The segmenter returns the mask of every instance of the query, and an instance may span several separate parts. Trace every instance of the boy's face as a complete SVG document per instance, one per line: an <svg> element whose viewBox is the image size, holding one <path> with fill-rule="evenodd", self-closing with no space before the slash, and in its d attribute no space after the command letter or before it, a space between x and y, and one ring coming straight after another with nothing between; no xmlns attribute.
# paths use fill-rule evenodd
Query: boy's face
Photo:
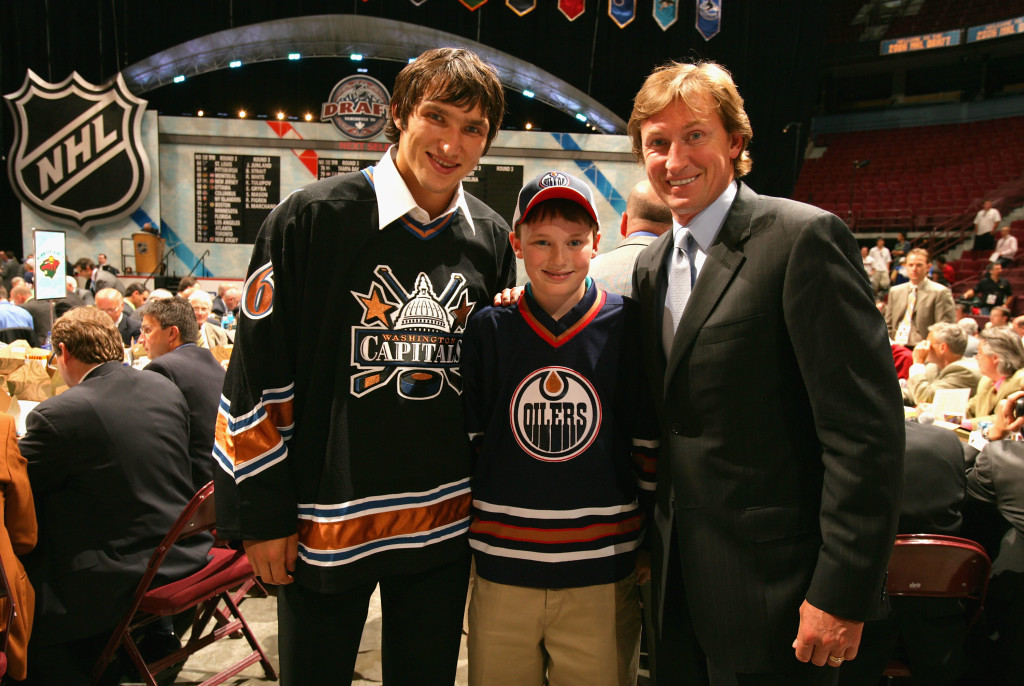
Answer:
<svg viewBox="0 0 1024 686"><path fill-rule="evenodd" d="M574 297L578 300L584 294L584 282L589 270L591 259L596 255L600 235L585 224L570 221L558 216L550 216L543 219L520 224L518 238L514 232L509 236L515 256L523 260L535 297L547 308L547 302L563 302Z"/></svg>
<svg viewBox="0 0 1024 686"><path fill-rule="evenodd" d="M405 122L395 121L401 133L396 158L396 166L416 202L434 218L448 207L459 183L477 164L486 146L489 124L478 103L468 110L438 100L420 100Z"/></svg>

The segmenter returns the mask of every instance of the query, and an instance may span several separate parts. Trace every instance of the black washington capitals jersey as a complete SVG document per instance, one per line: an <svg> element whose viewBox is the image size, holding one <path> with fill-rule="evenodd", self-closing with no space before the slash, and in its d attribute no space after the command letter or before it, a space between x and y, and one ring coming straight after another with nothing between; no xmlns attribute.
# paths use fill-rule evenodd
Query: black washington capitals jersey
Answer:
<svg viewBox="0 0 1024 686"><path fill-rule="evenodd" d="M402 217L379 231L377 201L370 170L325 179L291 195L267 218L255 245L244 293L239 329L219 413L215 445L218 529L223 536L244 540L281 538L298 532L299 559L295 581L316 591L331 592L393 572L418 572L465 554L470 511L470 454L463 423L460 364L463 331L470 312L490 302L495 292L514 283L515 266L505 223L478 200L467 196L475 231L460 210L425 227Z"/></svg>
<svg viewBox="0 0 1024 686"><path fill-rule="evenodd" d="M600 290L589 280L584 298L557 323L545 313L527 291L513 308L487 308L472 318L465 334L463 353L464 394L470 438L479 449L473 477L473 519L469 535L479 576L500 583L543 588L575 587L616 582L634 569L635 553L643 534L645 514L653 493L658 431L639 353L639 308L635 302Z"/></svg>

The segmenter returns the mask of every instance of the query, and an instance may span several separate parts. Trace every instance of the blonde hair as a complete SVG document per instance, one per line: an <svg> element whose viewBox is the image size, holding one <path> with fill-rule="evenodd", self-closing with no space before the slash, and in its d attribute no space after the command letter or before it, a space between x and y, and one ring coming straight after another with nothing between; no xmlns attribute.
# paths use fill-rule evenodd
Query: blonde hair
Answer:
<svg viewBox="0 0 1024 686"><path fill-rule="evenodd" d="M747 149L753 134L749 119L743 107L743 101L728 70L714 62L703 61L695 63L673 62L658 68L648 76L634 100L634 107L626 129L632 144L632 151L639 164L643 164L641 129L642 124L678 99L694 112L705 111L709 104L719 115L727 133L741 135L743 143L740 153L733 161L734 177L739 178L749 173L752 167L752 159Z"/></svg>

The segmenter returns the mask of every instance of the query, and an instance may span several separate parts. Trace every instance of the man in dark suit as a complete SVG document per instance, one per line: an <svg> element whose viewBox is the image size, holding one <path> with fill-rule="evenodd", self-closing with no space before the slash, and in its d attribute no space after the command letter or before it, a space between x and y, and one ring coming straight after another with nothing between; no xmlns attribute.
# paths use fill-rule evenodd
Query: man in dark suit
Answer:
<svg viewBox="0 0 1024 686"><path fill-rule="evenodd" d="M213 447L216 421L225 372L209 350L198 347L194 342L198 335L198 326L191 305L183 298L175 297L168 299L155 301L148 306L143 318L141 343L146 347L148 357L152 360L145 369L162 375L171 380L183 394L189 408L189 450L193 486L197 490L213 478Z"/></svg>
<svg viewBox="0 0 1024 686"><path fill-rule="evenodd" d="M194 493L187 456L188 408L180 392L169 380L122 365L121 339L108 316L93 308L75 308L55 322L51 336L56 366L70 390L40 403L27 417L27 432L19 447L26 458L39 521L39 543L35 552L26 558L26 568L36 592L36 610L28 675L34 684L88 684L87 673L113 628L129 607L132 595L151 555ZM189 575L204 565L210 540L199 537L172 550L159 577L164 583Z"/></svg>
<svg viewBox="0 0 1024 686"><path fill-rule="evenodd" d="M66 286L67 292L66 296L55 303L55 316L58 318L71 309L78 307L83 307L91 303L86 301L81 295L75 277L71 276L66 276ZM91 298L92 294L87 291L83 291Z"/></svg>
<svg viewBox="0 0 1024 686"><path fill-rule="evenodd" d="M703 650L711 684L834 684L840 663L855 657L864 620L882 611L884 574L896 532L904 439L900 394L883 320L875 305L855 240L839 218L810 206L760 195L734 180L749 170L750 125L730 74L716 64L674 64L654 71L637 95L629 127L634 153L645 165L651 185L673 212L674 229L653 242L637 261L634 292L642 307L642 350L663 428L652 546L654 608L659 620L658 679L663 684L691 684Z"/></svg>
<svg viewBox="0 0 1024 686"><path fill-rule="evenodd" d="M110 317L115 324L122 339L124 347L130 346L139 338L141 327L140 321L131 318L131 314L126 314L124 310L124 300L120 293L112 288L105 288L96 293L96 306Z"/></svg>
<svg viewBox="0 0 1024 686"><path fill-rule="evenodd" d="M32 298L32 288L23 283L13 287L11 291L11 302L29 312L33 320L36 341L38 345L44 344L51 327L51 314L49 301L39 301Z"/></svg>

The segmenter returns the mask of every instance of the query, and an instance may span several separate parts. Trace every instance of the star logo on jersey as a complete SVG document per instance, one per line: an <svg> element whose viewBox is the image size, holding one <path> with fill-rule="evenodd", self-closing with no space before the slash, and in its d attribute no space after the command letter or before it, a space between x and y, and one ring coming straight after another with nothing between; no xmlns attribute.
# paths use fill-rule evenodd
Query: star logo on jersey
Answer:
<svg viewBox="0 0 1024 686"><path fill-rule="evenodd" d="M463 329L475 303L470 302L465 277L458 273L452 274L439 294L426 273L419 273L411 290L407 290L395 277L390 267L380 264L374 271L375 278L366 293L351 292L362 309L361 326L353 326L351 359L358 372L351 377L350 392L358 397L385 387L394 379L397 393L403 398L419 400L437 397L446 385L461 395L461 378L459 370Z"/></svg>

